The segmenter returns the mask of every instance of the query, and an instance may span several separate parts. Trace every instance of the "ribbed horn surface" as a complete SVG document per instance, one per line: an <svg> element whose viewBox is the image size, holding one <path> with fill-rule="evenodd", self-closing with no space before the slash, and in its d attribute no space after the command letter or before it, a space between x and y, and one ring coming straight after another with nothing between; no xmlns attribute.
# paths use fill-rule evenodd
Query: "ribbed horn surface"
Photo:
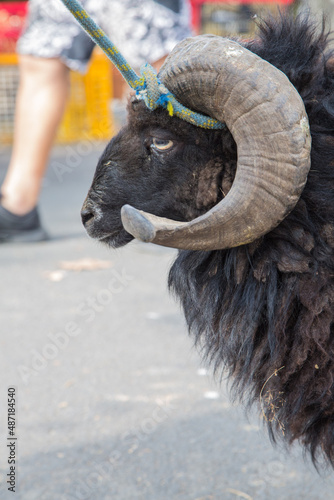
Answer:
<svg viewBox="0 0 334 500"><path fill-rule="evenodd" d="M310 156L311 140L307 116L302 99L287 77L276 68L234 41L210 35L204 35L184 40L178 45L167 59L159 74L160 79L182 104L226 123L236 142L238 159L236 175L231 189L225 198L205 214L189 222L182 223L159 217L126 206L122 207L122 221L125 229L138 239L180 249L207 250L230 248L252 242L278 225L295 206L305 185L310 166Z"/></svg>

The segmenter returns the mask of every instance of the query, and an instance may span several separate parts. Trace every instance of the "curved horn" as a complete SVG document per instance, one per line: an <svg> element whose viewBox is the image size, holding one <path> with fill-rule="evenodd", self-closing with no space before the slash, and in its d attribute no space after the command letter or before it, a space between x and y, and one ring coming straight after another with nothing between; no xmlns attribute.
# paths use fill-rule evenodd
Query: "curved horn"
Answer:
<svg viewBox="0 0 334 500"><path fill-rule="evenodd" d="M181 249L206 250L229 248L252 242L278 225L296 205L307 179L310 163L311 140L307 116L301 97L286 76L276 68L234 41L209 35L186 39L177 46L166 61L160 72L159 77L170 91L186 106L225 122L237 144L238 161L236 175L231 189L225 198L205 214L189 222L181 223L142 212L126 205L122 209L122 221L125 229L139 240Z"/></svg>

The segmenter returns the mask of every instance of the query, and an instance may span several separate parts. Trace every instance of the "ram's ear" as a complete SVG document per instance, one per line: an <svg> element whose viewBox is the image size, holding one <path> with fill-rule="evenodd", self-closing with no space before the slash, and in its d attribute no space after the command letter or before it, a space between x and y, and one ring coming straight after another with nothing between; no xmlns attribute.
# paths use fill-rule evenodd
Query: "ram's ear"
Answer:
<svg viewBox="0 0 334 500"><path fill-rule="evenodd" d="M237 145L238 163L233 185L226 197L205 214L187 223L181 223L125 208L123 212L123 223L126 230L139 239L182 249L209 250L235 247L252 242L279 225L295 206L305 185L310 166L311 139L307 115L301 97L288 79L281 71L237 43L224 38L207 35L184 40L174 50L159 73L160 78L168 89L187 107L226 123Z"/></svg>
<svg viewBox="0 0 334 500"><path fill-rule="evenodd" d="M197 191L194 195L196 207L199 210L207 210L216 204L221 197L221 188L220 184L222 175L222 163L217 160L212 160L203 167L195 174L197 177L196 181Z"/></svg>

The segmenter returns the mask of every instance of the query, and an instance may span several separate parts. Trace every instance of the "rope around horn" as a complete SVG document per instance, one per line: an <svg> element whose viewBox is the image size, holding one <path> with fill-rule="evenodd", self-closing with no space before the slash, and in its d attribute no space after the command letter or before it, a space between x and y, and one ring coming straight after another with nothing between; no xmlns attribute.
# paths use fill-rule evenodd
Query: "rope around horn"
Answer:
<svg viewBox="0 0 334 500"><path fill-rule="evenodd" d="M155 110L158 106L165 107L171 116L175 115L180 118L196 126L208 129L220 129L224 128L225 124L207 116L195 112L187 108L177 101L173 94L168 90L158 78L157 74L154 68L146 63L141 69L141 76L138 76L123 56L103 31L88 14L77 0L61 0L62 2L77 20L92 39L104 52L117 68L120 72L130 87L136 91L138 97L144 100L145 104L151 110Z"/></svg>

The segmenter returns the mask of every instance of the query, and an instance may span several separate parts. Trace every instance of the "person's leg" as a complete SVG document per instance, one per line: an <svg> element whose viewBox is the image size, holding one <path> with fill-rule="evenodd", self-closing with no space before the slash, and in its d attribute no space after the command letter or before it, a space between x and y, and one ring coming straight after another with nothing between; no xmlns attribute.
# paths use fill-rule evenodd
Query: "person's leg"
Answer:
<svg viewBox="0 0 334 500"><path fill-rule="evenodd" d="M69 89L69 69L57 58L48 59L25 55L20 57L20 84L17 98L13 150L8 170L4 181L1 187L1 205L10 212L19 215L23 215L30 211L36 206L51 147L54 141L56 133L64 111Z"/></svg>

